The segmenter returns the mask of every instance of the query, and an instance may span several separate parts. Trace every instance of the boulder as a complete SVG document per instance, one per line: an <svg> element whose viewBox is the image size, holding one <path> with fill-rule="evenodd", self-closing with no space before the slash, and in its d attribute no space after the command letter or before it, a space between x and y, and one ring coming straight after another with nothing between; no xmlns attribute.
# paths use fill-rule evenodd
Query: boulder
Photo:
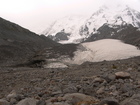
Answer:
<svg viewBox="0 0 140 105"><path fill-rule="evenodd" d="M90 103L91 104L97 103L99 101L95 98L84 94L78 93L73 93L71 94L67 94L63 97L64 101L65 99L68 104L79 105Z"/></svg>
<svg viewBox="0 0 140 105"><path fill-rule="evenodd" d="M43 100L39 100L36 105L46 105L46 102Z"/></svg>
<svg viewBox="0 0 140 105"><path fill-rule="evenodd" d="M115 74L117 79L122 78L120 79L130 78L130 74L127 72L116 72Z"/></svg>
<svg viewBox="0 0 140 105"><path fill-rule="evenodd" d="M95 98L94 97L79 93L74 93L70 94L66 94L62 97L56 97L58 98L54 97L50 99L46 100L46 104L49 105L92 105L98 103L98 100Z"/></svg>
<svg viewBox="0 0 140 105"><path fill-rule="evenodd" d="M99 88L96 93L99 94L105 93L104 92L105 87L104 86L100 88Z"/></svg>
<svg viewBox="0 0 140 105"><path fill-rule="evenodd" d="M98 104L101 105L120 105L116 99L109 97L104 99Z"/></svg>
<svg viewBox="0 0 140 105"><path fill-rule="evenodd" d="M8 94L6 98L9 102L11 99L17 99L15 100L19 101L24 97L22 95L18 94L17 93L14 89L9 95Z"/></svg>
<svg viewBox="0 0 140 105"><path fill-rule="evenodd" d="M140 94L136 94L134 95L130 98L127 99L122 102L121 101L121 105L140 105Z"/></svg>
<svg viewBox="0 0 140 105"><path fill-rule="evenodd" d="M36 105L37 104L37 100L32 98L28 98L24 99L17 103L16 105Z"/></svg>
<svg viewBox="0 0 140 105"><path fill-rule="evenodd" d="M0 99L0 105L10 105L10 103L3 99Z"/></svg>
<svg viewBox="0 0 140 105"><path fill-rule="evenodd" d="M17 97L17 94L14 89L10 94L8 94L6 98L8 99L6 100L9 100Z"/></svg>
<svg viewBox="0 0 140 105"><path fill-rule="evenodd" d="M104 82L104 79L97 77L93 80L93 82L97 82L101 83Z"/></svg>
<svg viewBox="0 0 140 105"><path fill-rule="evenodd" d="M108 82L110 82L115 80L116 78L116 76L112 74L105 73L101 76Z"/></svg>

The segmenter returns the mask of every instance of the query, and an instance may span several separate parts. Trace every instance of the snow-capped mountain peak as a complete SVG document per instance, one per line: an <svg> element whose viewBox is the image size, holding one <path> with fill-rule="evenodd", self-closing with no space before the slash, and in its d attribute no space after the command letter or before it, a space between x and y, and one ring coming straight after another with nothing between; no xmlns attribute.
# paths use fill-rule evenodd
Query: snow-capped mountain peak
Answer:
<svg viewBox="0 0 140 105"><path fill-rule="evenodd" d="M75 34L76 33L77 34L79 29L81 25L83 25L87 17L86 16L82 16L75 15L71 16L66 16L60 19L59 19L56 21L51 25L51 29L49 31L47 28L45 35L55 35L57 33L62 31L63 29L66 33Z"/></svg>
<svg viewBox="0 0 140 105"><path fill-rule="evenodd" d="M67 16L63 18L58 20L52 24L49 28L47 28L44 32L46 36L51 35L52 37L50 38L55 39L57 39L53 37L56 37L57 33L62 32L64 32L61 34L65 35L64 33L68 34L66 40L67 38L66 43L70 42L74 42L76 39L76 41L80 41L80 39L88 38L91 34L98 33L98 29L104 25L105 24L106 24L110 27L115 29L116 27L121 26L126 26L130 24L134 27L140 27L140 12L137 11L133 9L126 5L125 5L107 6L105 5L101 7L89 17L85 16ZM61 35L58 35L57 38L59 40L56 41L61 41L61 38L58 38ZM62 35L61 36L62 38Z"/></svg>
<svg viewBox="0 0 140 105"><path fill-rule="evenodd" d="M95 32L103 25L105 24L109 24L111 26L115 26L120 25L120 26L128 24L134 25L132 26L136 27L140 27L140 13L137 11L132 9L128 6L127 5L125 6L120 6L112 7L108 7L104 6L102 7L90 17L82 27L81 31L81 35L85 34L88 35ZM82 31L86 29L88 31Z"/></svg>

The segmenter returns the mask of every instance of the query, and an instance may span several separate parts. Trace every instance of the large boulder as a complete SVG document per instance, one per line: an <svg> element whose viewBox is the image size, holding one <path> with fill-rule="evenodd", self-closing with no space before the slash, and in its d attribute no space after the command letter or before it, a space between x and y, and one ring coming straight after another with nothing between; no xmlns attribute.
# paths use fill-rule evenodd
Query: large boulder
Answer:
<svg viewBox="0 0 140 105"><path fill-rule="evenodd" d="M79 93L73 93L71 94L67 94L63 97L65 101L66 100L69 104L77 105L88 104L93 104L98 102L99 101L95 98L94 97L83 94Z"/></svg>
<svg viewBox="0 0 140 105"><path fill-rule="evenodd" d="M136 94L134 95L130 98L127 99L122 102L121 101L121 105L140 105L140 94Z"/></svg>
<svg viewBox="0 0 140 105"><path fill-rule="evenodd" d="M122 78L120 79L130 78L130 74L126 72L116 72L115 74L117 79L118 78Z"/></svg>
<svg viewBox="0 0 140 105"><path fill-rule="evenodd" d="M9 101L13 100L14 99L18 101L19 101L24 98L23 97L23 96L19 94L14 90L10 92L11 93L7 95L6 99Z"/></svg>
<svg viewBox="0 0 140 105"><path fill-rule="evenodd" d="M104 99L98 104L101 105L119 105L118 100L117 100L113 98L109 97Z"/></svg>
<svg viewBox="0 0 140 105"><path fill-rule="evenodd" d="M3 99L0 99L0 105L10 105L10 103Z"/></svg>
<svg viewBox="0 0 140 105"><path fill-rule="evenodd" d="M62 97L60 97L54 98L54 97L46 101L47 105L93 105L98 103L100 101L98 99L94 98L94 97L79 93L71 93L73 94L68 93L70 94L66 94Z"/></svg>

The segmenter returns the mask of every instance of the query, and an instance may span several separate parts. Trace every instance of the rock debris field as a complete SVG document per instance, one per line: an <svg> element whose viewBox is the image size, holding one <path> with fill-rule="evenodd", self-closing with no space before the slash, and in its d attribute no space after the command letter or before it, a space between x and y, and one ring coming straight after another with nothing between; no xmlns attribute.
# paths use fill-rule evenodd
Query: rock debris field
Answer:
<svg viewBox="0 0 140 105"><path fill-rule="evenodd" d="M86 62L81 65L73 66L69 66L68 68L58 69L46 69L40 68L18 67L10 67L0 68L0 105L140 105L140 57L130 58L131 59L112 61L106 61L95 63Z"/></svg>

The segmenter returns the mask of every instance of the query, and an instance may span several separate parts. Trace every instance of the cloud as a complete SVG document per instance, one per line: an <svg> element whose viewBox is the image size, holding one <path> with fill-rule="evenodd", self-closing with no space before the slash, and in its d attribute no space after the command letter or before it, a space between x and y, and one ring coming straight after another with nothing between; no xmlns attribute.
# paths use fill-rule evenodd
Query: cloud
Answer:
<svg viewBox="0 0 140 105"><path fill-rule="evenodd" d="M91 14L104 4L109 5L126 4L135 9L140 11L140 0L0 0L0 11L1 17L5 18L31 30L38 33L38 30L43 29L47 26L47 24L54 20L58 18L64 17L66 15L76 14L89 15Z"/></svg>

